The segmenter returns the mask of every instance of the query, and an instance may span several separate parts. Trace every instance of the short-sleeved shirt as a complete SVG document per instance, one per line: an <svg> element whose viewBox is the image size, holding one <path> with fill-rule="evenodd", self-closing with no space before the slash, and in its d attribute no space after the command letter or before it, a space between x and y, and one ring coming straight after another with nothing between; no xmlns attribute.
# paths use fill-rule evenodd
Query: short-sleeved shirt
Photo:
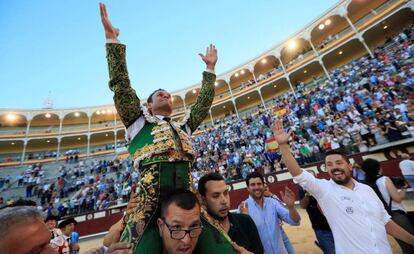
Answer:
<svg viewBox="0 0 414 254"><path fill-rule="evenodd" d="M301 174L293 178L295 183L299 184L313 196L316 198L322 211L330 225L335 241L336 254L360 253L373 254L379 254L392 253L387 237L385 226L391 218L386 211L382 203L372 188L354 180L354 188L352 190L336 183L332 180L318 179L308 172L303 170Z"/></svg>

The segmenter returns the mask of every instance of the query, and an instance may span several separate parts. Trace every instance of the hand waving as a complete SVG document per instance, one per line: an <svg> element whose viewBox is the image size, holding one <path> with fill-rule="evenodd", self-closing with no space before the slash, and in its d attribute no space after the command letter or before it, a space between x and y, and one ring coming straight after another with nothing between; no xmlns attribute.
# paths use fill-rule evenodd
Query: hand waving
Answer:
<svg viewBox="0 0 414 254"><path fill-rule="evenodd" d="M212 44L210 44L209 47L206 48L206 52L205 55L204 55L200 53L199 54L202 59L206 64L208 69L215 71L214 70L218 59L216 47Z"/></svg>
<svg viewBox="0 0 414 254"><path fill-rule="evenodd" d="M106 11L106 7L105 4L101 3L99 4L100 10L101 19L105 32L106 39L117 39L117 38L119 34L120 30L112 26L111 22L110 22Z"/></svg>
<svg viewBox="0 0 414 254"><path fill-rule="evenodd" d="M273 131L274 137L280 146L288 143L289 137L291 136L292 130L288 130L290 131L287 133L285 132L283 128L283 124L281 120L276 120L274 125L273 127Z"/></svg>
<svg viewBox="0 0 414 254"><path fill-rule="evenodd" d="M241 214L246 214L248 215L249 213L248 206L247 202L243 201L242 201L239 206L239 210Z"/></svg>
<svg viewBox="0 0 414 254"><path fill-rule="evenodd" d="M285 192L283 193L281 190L280 192L282 199L282 200L286 205L286 206L290 208L294 207L294 203L296 198L295 195L295 194L291 189L286 186L285 188Z"/></svg>

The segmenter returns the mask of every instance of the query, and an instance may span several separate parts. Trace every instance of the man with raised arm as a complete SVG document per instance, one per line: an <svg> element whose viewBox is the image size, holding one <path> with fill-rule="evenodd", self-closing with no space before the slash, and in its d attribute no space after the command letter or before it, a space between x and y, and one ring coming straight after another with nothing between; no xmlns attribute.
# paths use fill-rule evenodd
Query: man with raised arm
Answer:
<svg viewBox="0 0 414 254"><path fill-rule="evenodd" d="M332 151L327 153L325 159L325 165L331 180L319 179L315 178L311 173L301 169L290 151L288 143L291 132L286 133L283 127L282 121L278 120L274 124L273 131L276 141L278 142L283 161L292 175L294 182L298 184L312 195L316 199L332 230L335 242L335 251L337 254L354 253L364 253L368 254L377 253L392 253L390 245L387 238L387 233L394 237L410 244L414 246L414 237L391 220L382 203L372 189L368 186L352 179L352 165L346 156L337 151Z"/></svg>
<svg viewBox="0 0 414 254"><path fill-rule="evenodd" d="M194 150L190 136L207 116L214 97L214 84L216 77L214 70L217 60L217 50L213 44L208 47L205 55L199 54L206 65L206 69L203 73L203 80L199 95L189 114L180 122L171 121L172 107L171 94L162 89L155 90L148 98L146 107L142 105L130 83L126 64L125 47L118 39L119 29L113 27L108 17L105 5L100 3L101 20L105 31L107 57L109 72L109 87L114 93L114 101L118 112L126 128L126 138L130 155L134 162L134 168L140 171L142 177L137 192L137 209L123 217L123 230L121 241L130 242L135 253L162 253L162 246L156 223L156 219L159 213L159 205L168 192L177 189L192 189L190 167L194 157ZM204 253L235 253L230 240L222 230L214 227L210 230L204 230L199 245L208 244L210 249Z"/></svg>

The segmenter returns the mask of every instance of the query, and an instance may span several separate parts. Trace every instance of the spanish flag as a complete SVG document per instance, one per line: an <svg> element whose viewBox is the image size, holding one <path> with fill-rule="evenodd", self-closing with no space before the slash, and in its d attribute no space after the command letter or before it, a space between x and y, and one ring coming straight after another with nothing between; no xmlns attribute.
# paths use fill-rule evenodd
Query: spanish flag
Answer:
<svg viewBox="0 0 414 254"><path fill-rule="evenodd" d="M278 143L275 138L270 138L266 140L265 143L266 147L268 151L275 150L279 149L278 148Z"/></svg>
<svg viewBox="0 0 414 254"><path fill-rule="evenodd" d="M284 107L280 108L278 108L273 110L274 115L281 117L285 115L287 113L287 109Z"/></svg>

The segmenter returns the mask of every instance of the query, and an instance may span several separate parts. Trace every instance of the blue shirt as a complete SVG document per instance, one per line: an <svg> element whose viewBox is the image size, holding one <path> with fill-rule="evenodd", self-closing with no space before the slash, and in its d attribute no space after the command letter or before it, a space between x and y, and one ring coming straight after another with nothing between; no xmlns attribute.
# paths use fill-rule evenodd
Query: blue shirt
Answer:
<svg viewBox="0 0 414 254"><path fill-rule="evenodd" d="M297 226L301 223L295 223L291 217L290 218L289 210L282 205L276 200L272 198L264 198L263 208L258 205L250 195L249 198L244 202L247 202L249 214L255 223L266 254L283 254L287 253L286 249L284 245L280 227L279 220L281 220L291 225Z"/></svg>

